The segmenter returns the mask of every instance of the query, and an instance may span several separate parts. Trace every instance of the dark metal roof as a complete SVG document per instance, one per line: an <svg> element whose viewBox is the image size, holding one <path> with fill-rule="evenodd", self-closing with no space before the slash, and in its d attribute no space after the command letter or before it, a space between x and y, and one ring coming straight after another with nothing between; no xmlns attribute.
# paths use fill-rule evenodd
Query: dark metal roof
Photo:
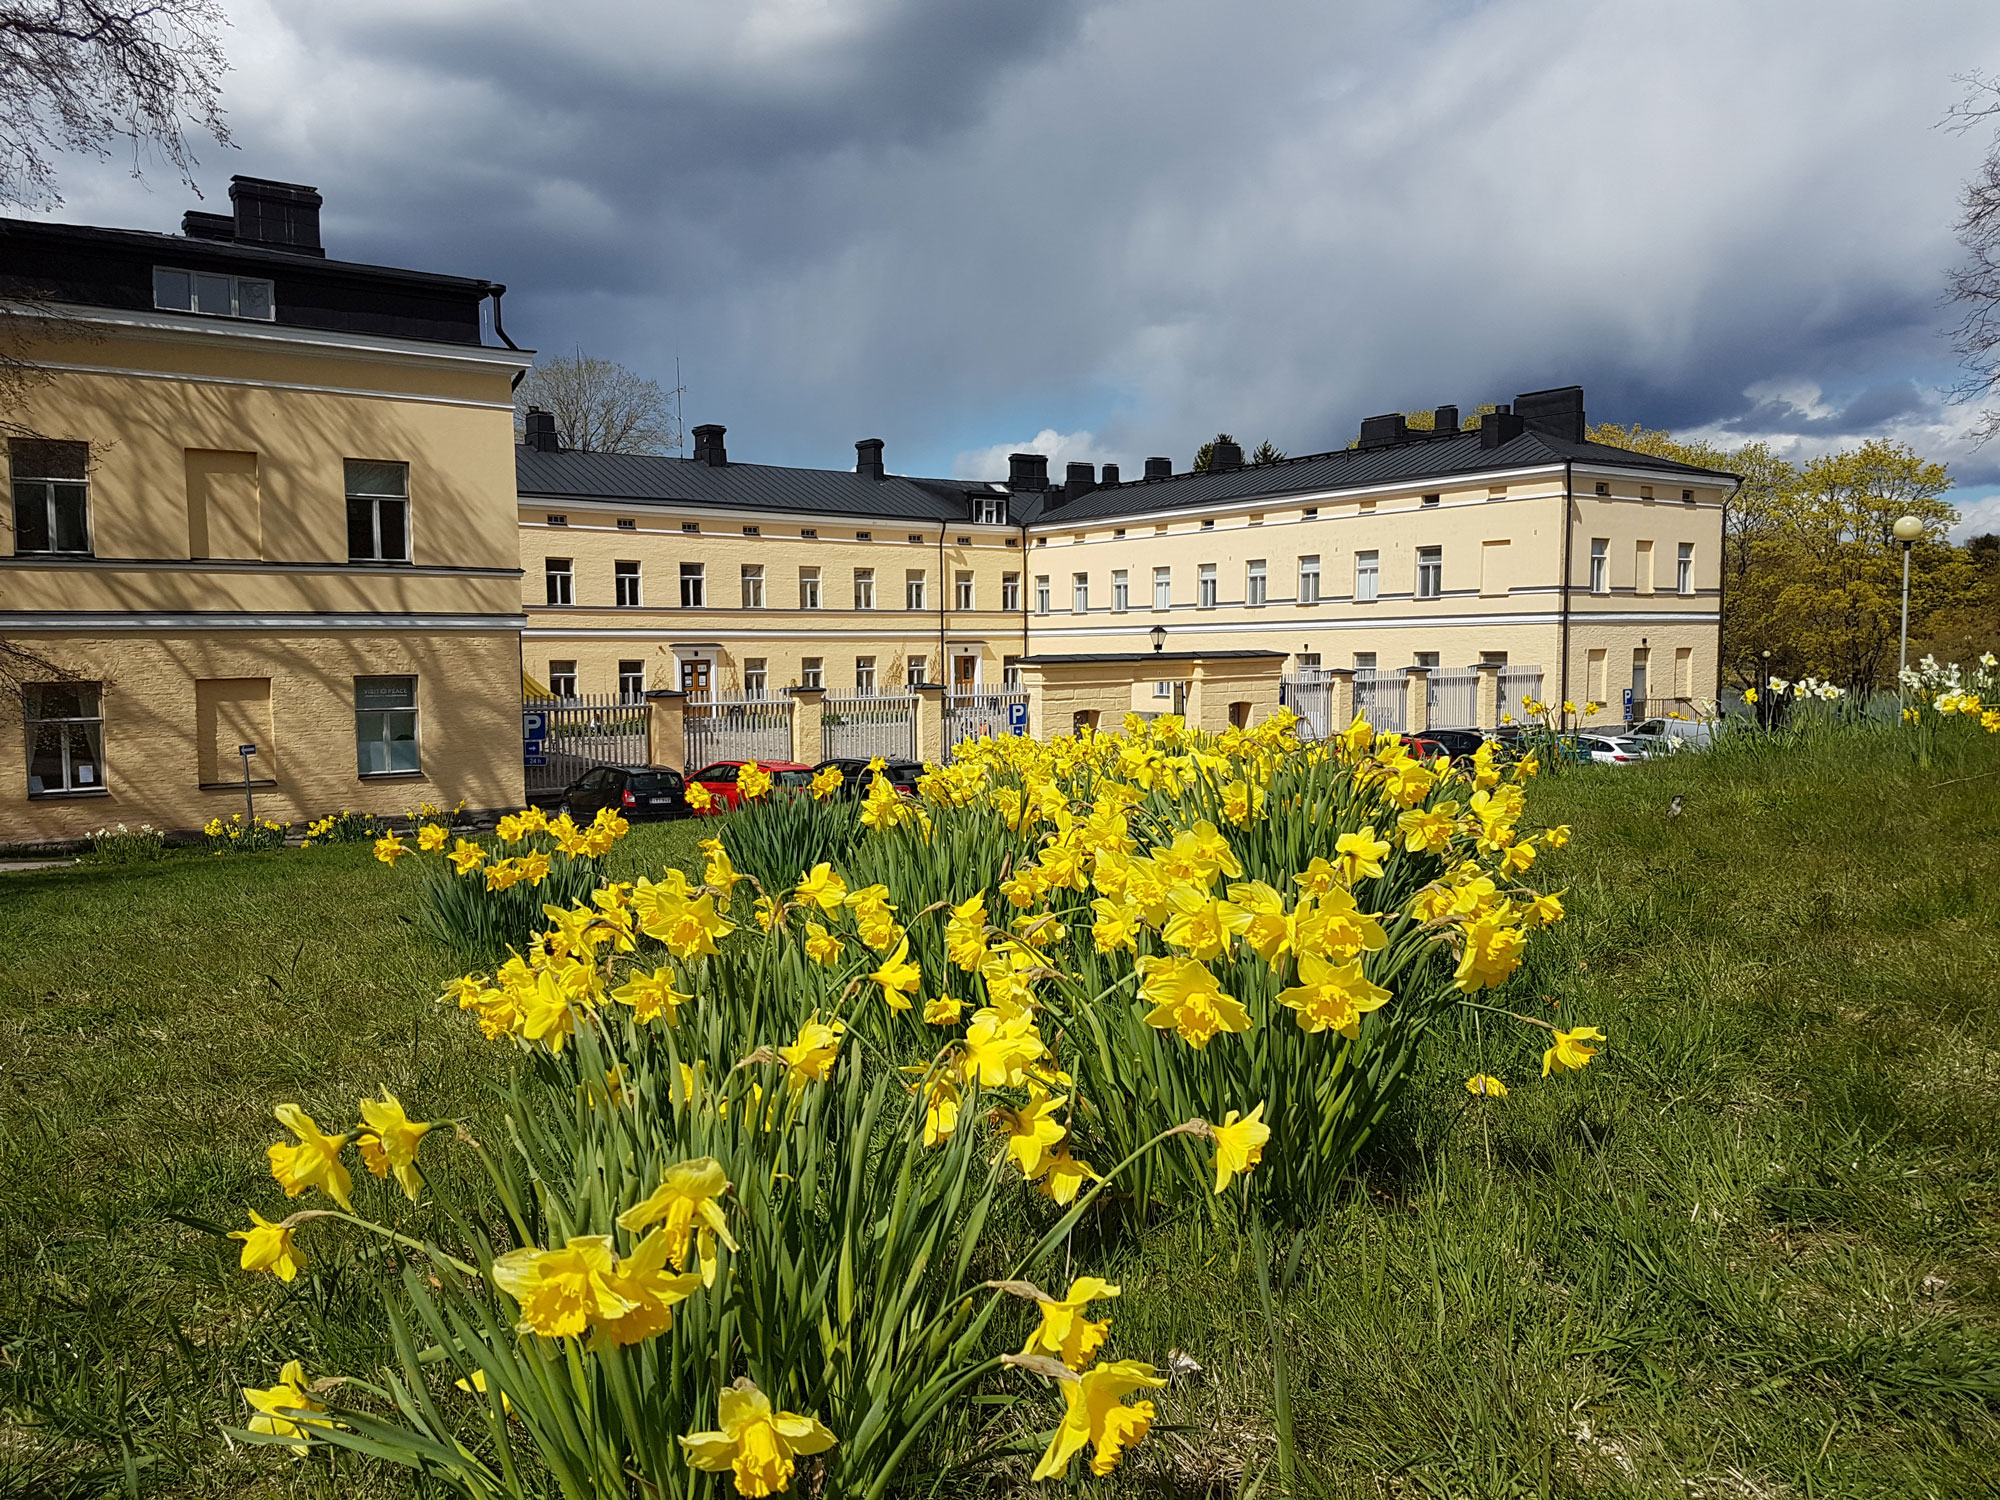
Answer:
<svg viewBox="0 0 2000 1500"><path fill-rule="evenodd" d="M1191 473L1160 480L1135 480L1092 491L1071 502L1038 506L1026 520L1051 524L1108 519L1165 509L1217 506L1241 500L1435 479L1448 480L1457 475L1543 466L1564 461L1678 473L1712 482L1737 477L1603 444L1572 441L1532 428L1495 448L1483 447L1477 429L1450 437L1422 439L1389 447L1345 449L1218 473Z"/></svg>
<svg viewBox="0 0 2000 1500"><path fill-rule="evenodd" d="M645 505L681 504L768 512L774 510L933 525L969 523L972 497L1003 498L1003 494L978 481L915 478L892 475L879 480L851 471L785 467L733 462L720 465L679 457L543 450L517 445L517 487L521 498L541 500L603 500ZM1007 497L1018 515L1020 497Z"/></svg>

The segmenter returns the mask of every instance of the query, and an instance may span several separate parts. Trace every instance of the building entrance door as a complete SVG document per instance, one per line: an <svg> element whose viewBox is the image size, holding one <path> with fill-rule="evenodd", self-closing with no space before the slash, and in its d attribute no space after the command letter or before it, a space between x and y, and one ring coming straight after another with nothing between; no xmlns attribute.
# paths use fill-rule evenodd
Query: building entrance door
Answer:
<svg viewBox="0 0 2000 1500"><path fill-rule="evenodd" d="M952 658L952 690L959 695L969 694L974 690L978 659L969 655L963 655Z"/></svg>
<svg viewBox="0 0 2000 1500"><path fill-rule="evenodd" d="M702 659L682 660L680 667L680 688L683 693L704 697L709 695L711 684L711 662Z"/></svg>

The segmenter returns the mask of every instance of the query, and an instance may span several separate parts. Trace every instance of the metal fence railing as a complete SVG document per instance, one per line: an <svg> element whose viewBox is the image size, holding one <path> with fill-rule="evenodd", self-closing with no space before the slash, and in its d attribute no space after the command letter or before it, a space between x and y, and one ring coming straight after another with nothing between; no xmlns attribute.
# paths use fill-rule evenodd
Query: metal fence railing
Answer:
<svg viewBox="0 0 2000 1500"><path fill-rule="evenodd" d="M1404 732L1407 719L1407 692L1405 675L1401 672L1356 671L1353 681L1355 715L1367 720L1377 732Z"/></svg>
<svg viewBox="0 0 2000 1500"><path fill-rule="evenodd" d="M1287 674L1280 677L1280 705L1290 709L1298 718L1296 730L1301 739L1324 739L1344 726L1333 725L1333 694L1331 677L1320 671L1305 670L1295 674Z"/></svg>
<svg viewBox="0 0 2000 1500"><path fill-rule="evenodd" d="M781 761L791 758L793 744L792 725L793 701L788 697L771 697L741 693L716 692L688 697L684 706L685 762L691 772L717 761L736 760Z"/></svg>
<svg viewBox="0 0 2000 1500"><path fill-rule="evenodd" d="M1026 733L1028 695L1026 689L1001 689L951 693L944 699L943 752L947 760L960 742L989 736L994 737Z"/></svg>
<svg viewBox="0 0 2000 1500"><path fill-rule="evenodd" d="M1529 699L1541 701L1543 672L1539 665L1508 666L1500 672L1498 691L1498 712L1504 717L1509 715L1516 724L1526 719L1525 701Z"/></svg>
<svg viewBox="0 0 2000 1500"><path fill-rule="evenodd" d="M650 763L649 716L645 701L614 694L523 700L524 787L530 800L562 792L585 771L597 765L644 766Z"/></svg>
<svg viewBox="0 0 2000 1500"><path fill-rule="evenodd" d="M1428 675L1427 689L1428 723L1432 728L1469 728L1477 726L1479 673L1470 669L1432 669Z"/></svg>
<svg viewBox="0 0 2000 1500"><path fill-rule="evenodd" d="M918 702L916 695L858 695L842 697L827 696L822 703L823 750L827 758L870 758L879 755L889 759L911 759L915 758Z"/></svg>

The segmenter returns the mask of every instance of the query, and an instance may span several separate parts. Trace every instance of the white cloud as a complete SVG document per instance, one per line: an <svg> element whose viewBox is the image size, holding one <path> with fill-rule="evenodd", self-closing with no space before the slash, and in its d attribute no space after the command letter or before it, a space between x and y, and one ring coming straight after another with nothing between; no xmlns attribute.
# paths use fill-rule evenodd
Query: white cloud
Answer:
<svg viewBox="0 0 2000 1500"><path fill-rule="evenodd" d="M1060 482L1064 476L1064 465L1070 462L1103 462L1106 456L1091 432L1060 433L1051 428L1045 428L1025 442L995 444L989 447L959 453L952 462L952 477L1003 481L1009 475L1009 455L1016 453L1034 453L1048 456L1051 481Z"/></svg>

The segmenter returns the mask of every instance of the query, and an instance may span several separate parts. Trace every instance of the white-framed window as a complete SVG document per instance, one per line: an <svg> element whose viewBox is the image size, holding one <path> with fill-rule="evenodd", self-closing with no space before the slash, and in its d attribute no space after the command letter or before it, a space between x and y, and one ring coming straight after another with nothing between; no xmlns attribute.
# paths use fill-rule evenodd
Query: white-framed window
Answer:
<svg viewBox="0 0 2000 1500"><path fill-rule="evenodd" d="M271 321L274 317L273 284L270 280L155 266L153 273L155 304L156 309Z"/></svg>
<svg viewBox="0 0 2000 1500"><path fill-rule="evenodd" d="M1153 695L1156 699L1169 699L1172 694L1172 680L1156 680L1154 684Z"/></svg>
<svg viewBox="0 0 2000 1500"><path fill-rule="evenodd" d="M1203 519L1200 523L1199 530L1206 532L1215 530L1215 523L1213 518Z"/></svg>
<svg viewBox="0 0 2000 1500"><path fill-rule="evenodd" d="M408 465L402 462L351 460L344 461L349 550L350 562L405 562L410 559Z"/></svg>
<svg viewBox="0 0 2000 1500"><path fill-rule="evenodd" d="M1420 504L1422 508L1437 507L1441 502L1441 494L1437 493L1422 494Z"/></svg>
<svg viewBox="0 0 2000 1500"><path fill-rule="evenodd" d="M679 565L680 598L681 608L705 608L705 577L704 564L684 562Z"/></svg>
<svg viewBox="0 0 2000 1500"><path fill-rule="evenodd" d="M816 610L822 608L821 573L819 567L801 567L799 577L799 607L803 610Z"/></svg>
<svg viewBox="0 0 2000 1500"><path fill-rule="evenodd" d="M1301 672L1316 671L1321 668L1321 654L1317 652L1310 652L1302 651L1296 654L1296 669Z"/></svg>
<svg viewBox="0 0 2000 1500"><path fill-rule="evenodd" d="M960 571L955 574L954 585L954 606L956 610L969 611L975 609L974 574L968 571Z"/></svg>
<svg viewBox="0 0 2000 1500"><path fill-rule="evenodd" d="M1122 613L1129 611L1130 599L1129 571L1122 569L1112 571L1112 580L1111 607L1114 612Z"/></svg>
<svg viewBox="0 0 2000 1500"><path fill-rule="evenodd" d="M853 575L853 589L854 609L859 610L871 610L875 608L875 585L874 570L870 568L856 568Z"/></svg>
<svg viewBox="0 0 2000 1500"><path fill-rule="evenodd" d="M645 662L641 659L627 659L618 661L618 691L622 699L633 701L643 698L645 691Z"/></svg>
<svg viewBox="0 0 2000 1500"><path fill-rule="evenodd" d="M1590 545L1589 568L1589 591L1594 594L1608 594L1608 538L1592 538Z"/></svg>
<svg viewBox="0 0 2000 1500"><path fill-rule="evenodd" d="M354 678L357 762L358 774L363 777L409 773L420 770L418 728L417 679L413 676L367 676ZM572 662L569 693L574 693L574 671Z"/></svg>
<svg viewBox="0 0 2000 1500"><path fill-rule="evenodd" d="M924 685L928 682L928 657L920 655L911 655L906 657L905 676L906 683L912 687Z"/></svg>
<svg viewBox="0 0 2000 1500"><path fill-rule="evenodd" d="M1051 613L1052 605L1050 579L1049 575L1037 575L1034 581L1035 613L1045 615Z"/></svg>
<svg viewBox="0 0 2000 1500"><path fill-rule="evenodd" d="M1267 603L1267 571L1265 559L1249 560L1246 566L1246 584L1245 601L1247 606L1260 607Z"/></svg>
<svg viewBox="0 0 2000 1500"><path fill-rule="evenodd" d="M635 560L614 560L614 581L616 606L626 608L638 608L642 606L641 564Z"/></svg>
<svg viewBox="0 0 2000 1500"><path fill-rule="evenodd" d="M680 531L685 534L699 534L700 527L698 522L690 521L685 521L680 524Z"/></svg>
<svg viewBox="0 0 2000 1500"><path fill-rule="evenodd" d="M744 662L743 679L745 696L760 698L766 696L768 680L768 658L746 658Z"/></svg>
<svg viewBox="0 0 2000 1500"><path fill-rule="evenodd" d="M14 515L14 553L19 554L44 553L87 555L91 552L88 518L88 447L86 443L15 439L9 445Z"/></svg>
<svg viewBox="0 0 2000 1500"><path fill-rule="evenodd" d="M824 659L820 657L805 657L801 659L800 685L805 688L824 688Z"/></svg>
<svg viewBox="0 0 2000 1500"><path fill-rule="evenodd" d="M1353 669L1358 672L1371 672L1377 671L1378 657L1376 652L1354 652L1353 657Z"/></svg>
<svg viewBox="0 0 2000 1500"><path fill-rule="evenodd" d="M547 513L546 518L546 525L553 527L568 527L567 515L562 513Z"/></svg>
<svg viewBox="0 0 2000 1500"><path fill-rule="evenodd" d="M1006 521L1006 503L1002 497L976 497L973 506L975 523L985 525L1004 525Z"/></svg>
<svg viewBox="0 0 2000 1500"><path fill-rule="evenodd" d="M1087 613L1089 608L1089 576L1087 572L1073 573L1072 612L1080 614Z"/></svg>
<svg viewBox="0 0 2000 1500"><path fill-rule="evenodd" d="M1373 602L1379 598L1379 552L1374 550L1356 552L1355 561L1355 580L1354 597L1357 602Z"/></svg>
<svg viewBox="0 0 2000 1500"><path fill-rule="evenodd" d="M866 530L857 530L854 535L856 540L862 542L872 541L872 531Z"/></svg>
<svg viewBox="0 0 2000 1500"><path fill-rule="evenodd" d="M1690 595L1694 592L1693 569L1694 544L1687 542L1678 543L1676 567L1676 592L1683 595Z"/></svg>
<svg viewBox="0 0 2000 1500"><path fill-rule="evenodd" d="M577 696L577 665L574 659L552 660L548 663L550 691L558 697L567 698Z"/></svg>
<svg viewBox="0 0 2000 1500"><path fill-rule="evenodd" d="M1016 656L1002 656L1002 684L1004 688L1017 689L1021 686L1021 675L1020 658Z"/></svg>
<svg viewBox="0 0 2000 1500"><path fill-rule="evenodd" d="M875 694L877 686L876 669L876 658L872 656L862 656L855 659L855 693L860 696L871 696Z"/></svg>
<svg viewBox="0 0 2000 1500"><path fill-rule="evenodd" d="M1219 597L1219 587L1217 565L1212 563L1198 564L1198 608L1208 609L1216 607Z"/></svg>
<svg viewBox="0 0 2000 1500"><path fill-rule="evenodd" d="M573 564L570 558L547 557L545 561L545 602L551 606L567 606L573 604Z"/></svg>
<svg viewBox="0 0 2000 1500"><path fill-rule="evenodd" d="M924 570L906 570L906 611L923 611L926 607L926 588L927 576Z"/></svg>
<svg viewBox="0 0 2000 1500"><path fill-rule="evenodd" d="M1321 598L1321 581L1320 558L1317 554L1300 556L1298 568L1298 602L1303 605L1319 603Z"/></svg>
<svg viewBox="0 0 2000 1500"><path fill-rule="evenodd" d="M764 568L763 564L743 564L740 568L741 607L745 609L762 609L765 605L765 589Z"/></svg>
<svg viewBox="0 0 2000 1500"><path fill-rule="evenodd" d="M1417 548L1416 598L1421 599L1436 599L1442 596L1442 550L1440 546Z"/></svg>
<svg viewBox="0 0 2000 1500"><path fill-rule="evenodd" d="M753 524L746 524L741 527L742 535L750 537L756 537L761 535L761 529L759 525Z"/></svg>
<svg viewBox="0 0 2000 1500"><path fill-rule="evenodd" d="M1171 610L1172 601L1171 566L1156 566L1153 571L1153 609L1159 611Z"/></svg>
<svg viewBox="0 0 2000 1500"><path fill-rule="evenodd" d="M22 687L28 760L27 790L30 797L105 792L101 683L95 682L27 683Z"/></svg>
<svg viewBox="0 0 2000 1500"><path fill-rule="evenodd" d="M616 528L634 532L637 528L636 518L622 518L616 518Z"/></svg>
<svg viewBox="0 0 2000 1500"><path fill-rule="evenodd" d="M1440 664L1440 653L1433 651L1419 651L1414 653L1413 663L1416 667L1432 670L1438 669Z"/></svg>
<svg viewBox="0 0 2000 1500"><path fill-rule="evenodd" d="M1004 611L1018 611L1021 607L1021 576L1017 571L1002 574L1001 593L1001 604Z"/></svg>

